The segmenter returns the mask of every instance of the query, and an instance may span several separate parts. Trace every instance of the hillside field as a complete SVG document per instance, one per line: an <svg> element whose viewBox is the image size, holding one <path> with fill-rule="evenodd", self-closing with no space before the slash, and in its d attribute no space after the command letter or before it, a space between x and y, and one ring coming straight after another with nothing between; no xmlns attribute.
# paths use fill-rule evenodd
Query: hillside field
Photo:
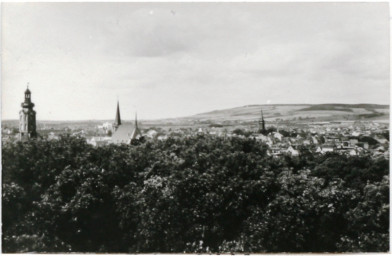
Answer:
<svg viewBox="0 0 392 256"><path fill-rule="evenodd" d="M306 104L275 104L273 105L250 105L220 110L216 110L191 116L175 118L150 120L139 120L139 124L142 129L147 129L159 127L165 129L207 127L212 123L219 123L227 126L237 127L240 123L256 125L261 116L261 109L263 112L265 121L270 124L285 122L292 124L301 124L332 121L335 122L346 121L351 122L359 120L362 121L373 121L389 123L389 105L365 104L318 104L314 105ZM61 130L66 128L77 129L93 129L105 122L113 122L113 120L91 120L69 121L53 121L37 120L37 130L50 129ZM2 120L2 126L18 128L18 120ZM123 123L133 122L133 120L123 120Z"/></svg>
<svg viewBox="0 0 392 256"><path fill-rule="evenodd" d="M248 121L259 119L262 109L265 121L275 121L278 119L292 121L303 121L307 120L318 121L340 121L359 120L370 121L374 120L389 122L389 105L363 104L320 104L316 105L300 104L282 104L280 105L250 105L228 109L212 111L195 115L185 119L210 120L221 121L226 120L235 121L233 120Z"/></svg>

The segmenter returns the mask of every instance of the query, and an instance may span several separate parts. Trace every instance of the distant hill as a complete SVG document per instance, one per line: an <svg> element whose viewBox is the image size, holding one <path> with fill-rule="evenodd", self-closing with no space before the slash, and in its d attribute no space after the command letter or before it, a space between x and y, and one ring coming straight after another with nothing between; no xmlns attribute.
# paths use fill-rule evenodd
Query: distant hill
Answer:
<svg viewBox="0 0 392 256"><path fill-rule="evenodd" d="M239 120L243 121L250 120L254 120L260 118L261 109L263 111L265 120L273 121L277 119L282 120L287 120L298 121L302 120L325 121L363 120L389 120L389 105L367 104L276 104L270 105L248 105L234 108L219 110L203 113L188 117L185 119L210 120L216 120L214 121L226 120L230 121Z"/></svg>
<svg viewBox="0 0 392 256"><path fill-rule="evenodd" d="M229 109L215 110L208 112L186 117L151 120L140 120L140 124L145 128L152 127L168 128L179 127L194 127L195 122L198 126L213 124L217 125L224 122L231 125L239 122L253 122L259 119L263 109L264 119L270 123L284 121L298 123L334 121L354 121L358 120L369 121L389 122L389 105L365 104L270 104L268 105L248 105ZM92 129L105 122L111 122L114 120L92 120L70 121L45 121L41 120L37 122L37 129L51 129L60 130L66 128ZM2 120L2 127L18 127L19 120ZM131 122L130 120L123 120L125 124Z"/></svg>

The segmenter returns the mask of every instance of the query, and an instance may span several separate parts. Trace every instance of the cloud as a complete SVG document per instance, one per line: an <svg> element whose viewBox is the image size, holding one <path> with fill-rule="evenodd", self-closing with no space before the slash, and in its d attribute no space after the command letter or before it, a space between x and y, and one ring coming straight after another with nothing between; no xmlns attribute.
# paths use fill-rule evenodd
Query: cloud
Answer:
<svg viewBox="0 0 392 256"><path fill-rule="evenodd" d="M3 118L15 118L26 83L30 82L38 113L38 119L95 119L112 118L116 99L119 95L123 113L132 113L137 105L141 118L155 118L181 116L228 107L269 102L279 103L360 102L389 103L389 31L388 4L379 3L219 3L5 3L3 18Z"/></svg>

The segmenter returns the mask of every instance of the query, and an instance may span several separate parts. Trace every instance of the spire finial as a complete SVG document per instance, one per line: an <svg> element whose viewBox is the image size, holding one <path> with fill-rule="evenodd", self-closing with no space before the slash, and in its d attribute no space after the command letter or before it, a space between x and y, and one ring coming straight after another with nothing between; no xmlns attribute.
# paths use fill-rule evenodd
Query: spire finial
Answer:
<svg viewBox="0 0 392 256"><path fill-rule="evenodd" d="M135 126L137 129L138 124L137 126L137 110L135 113Z"/></svg>
<svg viewBox="0 0 392 256"><path fill-rule="evenodd" d="M27 89L29 89L29 82L27 82Z"/></svg>

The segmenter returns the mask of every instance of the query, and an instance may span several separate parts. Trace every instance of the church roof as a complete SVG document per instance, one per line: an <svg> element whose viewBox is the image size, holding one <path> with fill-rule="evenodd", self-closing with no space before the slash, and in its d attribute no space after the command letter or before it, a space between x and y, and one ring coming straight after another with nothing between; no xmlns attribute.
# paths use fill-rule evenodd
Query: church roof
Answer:
<svg viewBox="0 0 392 256"><path fill-rule="evenodd" d="M125 143L129 144L131 141L132 140L140 138L142 135L138 127L132 124L121 124L118 128L113 134L111 139L113 143Z"/></svg>
<svg viewBox="0 0 392 256"><path fill-rule="evenodd" d="M138 127L137 120L137 114L135 114L135 120L134 124L122 124L120 115L119 102L117 102L116 116L115 119L114 126L116 129L113 134L111 139L112 143L125 143L130 144L132 140L137 139L139 139L142 135Z"/></svg>
<svg viewBox="0 0 392 256"><path fill-rule="evenodd" d="M132 139L132 134L134 130L135 126L132 124L121 124L115 132L113 133L112 138L112 142L115 143L130 143L131 137Z"/></svg>

